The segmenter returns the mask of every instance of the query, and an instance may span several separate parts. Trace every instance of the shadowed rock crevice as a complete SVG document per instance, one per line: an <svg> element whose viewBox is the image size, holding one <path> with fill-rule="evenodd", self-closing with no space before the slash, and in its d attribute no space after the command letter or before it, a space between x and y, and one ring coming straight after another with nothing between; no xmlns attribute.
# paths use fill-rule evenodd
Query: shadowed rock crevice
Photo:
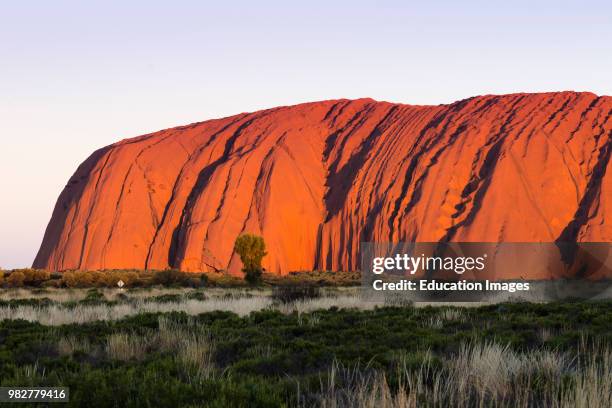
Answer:
<svg viewBox="0 0 612 408"><path fill-rule="evenodd" d="M226 141L223 152L219 158L202 169L198 175L197 180L189 194L182 212L179 223L176 227L173 232L168 254L168 265L172 267L176 267L180 264L179 255L179 251L185 238L186 228L193 222L191 214L194 202L198 199L200 194L208 184L216 169L222 164L228 161L235 143L242 131L246 129L258 117L253 117L240 125Z"/></svg>
<svg viewBox="0 0 612 408"><path fill-rule="evenodd" d="M172 218L173 213L177 209L182 213L185 203L181 201L185 198L182 193L184 182L188 178L191 168L197 165L196 161L201 160L202 153L207 150L218 137L244 118L244 114L235 116L232 121L227 121L221 125L219 129L214 131L212 135L208 137L207 141L188 156L181 166L174 179L170 196L164 207L159 225L155 231L148 247L145 264L145 269L150 269L152 261L154 263L154 249L158 242L161 231L167 227L167 221ZM169 266L171 257L170 254L175 230L171 226L172 232L170 235L170 248L164 246L165 241L160 244L165 250L165 258L164 266ZM188 188L191 192L194 188Z"/></svg>
<svg viewBox="0 0 612 408"><path fill-rule="evenodd" d="M561 243L576 242L580 231L588 224L589 218L589 214L597 208L598 201L601 197L601 184L603 179L606 174L606 170L609 164L612 151L612 132L608 132L608 139L599 150L597 162L593 169L584 194L580 202L572 220L563 230L556 241Z"/></svg>

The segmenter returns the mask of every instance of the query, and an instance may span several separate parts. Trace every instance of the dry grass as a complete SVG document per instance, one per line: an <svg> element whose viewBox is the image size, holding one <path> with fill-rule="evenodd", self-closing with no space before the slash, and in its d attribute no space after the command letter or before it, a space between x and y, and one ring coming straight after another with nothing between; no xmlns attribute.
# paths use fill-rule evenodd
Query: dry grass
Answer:
<svg viewBox="0 0 612 408"><path fill-rule="evenodd" d="M157 347L161 350L166 351L176 351L180 346L185 335L185 326L180 324L174 320L164 316L160 316L158 320L158 330L155 334Z"/></svg>
<svg viewBox="0 0 612 408"><path fill-rule="evenodd" d="M33 386L41 381L44 381L47 373L45 368L36 361L32 364L28 364L21 366L16 369L14 378L17 384L23 387L29 386Z"/></svg>
<svg viewBox="0 0 612 408"><path fill-rule="evenodd" d="M181 363L189 369L195 370L195 376L198 378L211 378L214 372L213 355L213 344L210 337L200 336L193 334L185 338L184 338L180 349L178 353L177 358Z"/></svg>
<svg viewBox="0 0 612 408"><path fill-rule="evenodd" d="M444 308L440 314L441 319L445 321L457 321L462 322L466 321L466 317L463 311L459 309L452 309Z"/></svg>
<svg viewBox="0 0 612 408"><path fill-rule="evenodd" d="M116 333L108 336L106 347L106 352L109 358L122 361L137 360L139 361L144 359L147 354L147 350L149 346L147 339L145 337L134 334L126 333Z"/></svg>
<svg viewBox="0 0 612 408"><path fill-rule="evenodd" d="M79 324L95 321L112 321L142 313L153 313L182 312L193 315L214 311L231 311L243 317L254 311L277 307L285 313L297 312L302 313L334 306L341 308L371 309L381 303L365 302L356 294L337 295L327 292L324 297L298 301L288 304L276 305L270 296L271 292L267 290L221 289L210 289L205 292L207 297L205 300L182 298L176 301L157 301L150 298L153 296L170 295L181 295L189 292L180 289L160 290L148 290L129 292L129 299L115 304L80 304L76 306L67 306L60 303L37 305L0 306L0 320L22 319L47 325L55 326L74 323ZM87 291L70 289L49 291L46 296L57 302L71 302L84 299ZM24 298L29 291L21 289L3 292L4 297L13 299ZM113 297L119 291L110 289L100 291L106 300ZM343 290L338 293L352 293Z"/></svg>
<svg viewBox="0 0 612 408"><path fill-rule="evenodd" d="M107 338L105 350L107 356L111 359L123 361L135 360L140 361L157 352L173 354L185 369L185 374L195 379L205 379L213 376L215 368L213 360L214 343L209 331L206 327L191 321L184 323L179 323L162 315L159 319L159 329L141 335L133 333L114 333ZM59 343L66 343L65 339L61 339Z"/></svg>
<svg viewBox="0 0 612 408"><path fill-rule="evenodd" d="M319 298L300 300L285 304L279 305L278 308L282 313L288 313L297 312L299 316L301 314L323 309L328 309L332 307L351 309L368 310L374 309L377 306L384 306L383 302L364 301L359 295L353 294L348 295L330 296L324 296Z"/></svg>
<svg viewBox="0 0 612 408"><path fill-rule="evenodd" d="M321 291L321 297L299 300L289 303L279 304L273 300L269 289L249 289L241 288L229 289L213 288L197 291L206 295L206 300L191 299L187 297L194 289L169 288L171 289L153 288L125 291L114 289L97 289L104 299L118 301L114 304L82 304L67 306L62 303L84 300L88 291L84 289L51 289L36 293L26 289L13 289L0 291L0 299L49 298L56 303L43 305L0 306L0 320L22 319L47 325L56 326L66 324L80 324L95 321L112 321L143 313L186 312L189 316L214 311L230 311L244 317L254 311L273 308L287 314L295 312L299 315L317 310L328 309L332 307L363 310L369 310L382 306L388 306L387 302L367 300L360 296L358 288L343 288L325 289ZM445 309L440 316L430 322L433 327L439 327L445 321L457 320L462 321L466 318L458 309ZM161 295L179 295L180 299L173 301L161 301L153 298ZM445 304L449 306L476 307L481 303L463 303ZM431 303L405 303L403 307L413 307L417 308L431 305Z"/></svg>
<svg viewBox="0 0 612 408"><path fill-rule="evenodd" d="M79 338L74 336L67 336L60 338L57 344L57 350L60 356L70 356L79 351L86 353L91 353L92 349L90 342L86 339Z"/></svg>
<svg viewBox="0 0 612 408"><path fill-rule="evenodd" d="M601 352L584 362L577 370L580 374L577 376L574 389L566 391L563 396L561 406L565 407L592 408L597 408L612 407L612 352L609 350ZM599 363L595 360L599 357Z"/></svg>
<svg viewBox="0 0 612 408"><path fill-rule="evenodd" d="M87 289L48 289L36 290L21 288L0 289L0 300L7 301L19 299L38 299L47 298L53 301L60 302L70 302L83 300L86 296Z"/></svg>
<svg viewBox="0 0 612 408"><path fill-rule="evenodd" d="M116 304L81 304L67 307L64 303L80 302L88 296L88 289L66 289L48 288L41 290L17 289L0 289L0 300L33 299L47 298L55 303L40 306L34 305L0 306L0 320L15 319L22 319L47 325L79 324L94 321L112 321L142 313L153 312L183 312L192 315L213 311L230 311L242 316L247 315L252 312L270 308L275 308L286 314L295 312L299 315L321 309L328 309L332 307L371 310L378 306L389 306L384 300L375 301L361 297L359 288L321 288L321 297L294 301L290 303L278 304L271 297L272 291L268 289L234 288L229 289L213 288L196 291L206 296L206 300L190 299L189 295L195 290L187 288L148 288L123 291L118 289L98 288L102 300L116 301ZM463 321L465 317L462 312L456 309L445 309L439 318L444 321L458 320ZM449 306L477 307L481 302L445 304ZM153 299L164 295L180 296L176 301L164 301ZM433 303L404 303L400 306L419 308Z"/></svg>
<svg viewBox="0 0 612 408"><path fill-rule="evenodd" d="M544 327L541 327L538 332L538 336L541 341L545 342L549 340L553 337L554 337L555 333L552 329Z"/></svg>
<svg viewBox="0 0 612 408"><path fill-rule="evenodd" d="M23 288L4 288L0 290L0 300L7 301L21 299L40 299L47 298L52 301L61 303L70 302L77 302L86 298L91 288L43 288L39 289ZM158 296L169 295L187 295L198 290L190 288L174 288L152 287L150 288L142 288L123 290L116 288L95 288L96 291L101 294L105 300L116 300L120 297L126 296L132 299L144 299ZM230 293L234 296L250 294L266 294L270 291L243 289L238 288L234 289L209 288L205 291L212 297L220 297Z"/></svg>
<svg viewBox="0 0 612 408"><path fill-rule="evenodd" d="M164 352L170 352L175 354L177 360L181 362L186 369L186 374L191 375L198 379L210 378L214 373L215 368L213 362L214 343L208 328L191 320L186 323L179 323L162 315L159 319L159 329L154 336L157 350Z"/></svg>
<svg viewBox="0 0 612 408"><path fill-rule="evenodd" d="M436 329L441 329L443 326L443 322L440 316L435 316L428 319L424 322L424 326Z"/></svg>
<svg viewBox="0 0 612 408"><path fill-rule="evenodd" d="M57 304L40 306L22 305L13 307L5 306L0 308L0 320L21 319L52 326L67 324L81 324L94 321L102 321L117 320L142 313L153 313L184 312L190 315L197 315L202 313L221 310L233 312L241 316L247 315L253 311L264 309L271 306L272 300L262 297L252 297L248 298L237 298L200 300L188 299L175 302L153 302L141 300L119 304L79 305L75 307L69 307Z"/></svg>
<svg viewBox="0 0 612 408"><path fill-rule="evenodd" d="M484 343L473 345L464 345L456 358L454 367L456 371L455 376L461 377L462 387L474 386L482 393L498 398L506 398L516 391L512 385L521 377L527 378L535 372L548 378L556 378L569 368L568 359L565 354L555 353L545 350L539 350L525 354L515 352L507 346L502 346L495 343Z"/></svg>
<svg viewBox="0 0 612 408"><path fill-rule="evenodd" d="M439 407L474 407L478 406L513 407L543 406L561 408L607 408L612 406L612 352L608 349L580 350L585 357L576 364L577 356L570 358L566 354L542 350L538 350L523 354L493 343L463 345L455 360L449 360L449 365L441 370L434 370L428 358L417 371L400 367L400 386L395 391L391 390L383 373L359 369L347 369L337 364L332 365L326 384L322 384L319 404L324 407L343 407L347 406L392 408L426 406ZM565 382L559 381L562 374L571 380Z"/></svg>

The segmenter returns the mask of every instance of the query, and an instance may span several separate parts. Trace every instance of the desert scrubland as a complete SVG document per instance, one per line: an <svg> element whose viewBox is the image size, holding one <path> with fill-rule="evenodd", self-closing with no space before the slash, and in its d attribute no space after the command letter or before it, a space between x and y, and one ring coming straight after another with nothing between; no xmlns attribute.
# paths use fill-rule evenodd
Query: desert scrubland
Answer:
<svg viewBox="0 0 612 408"><path fill-rule="evenodd" d="M470 303L459 305L363 301L357 287L323 287L289 285L227 288L218 287L80 288L5 288L0 291L0 379L1 386L69 386L71 406L318 406L325 407L502 406L607 407L612 405L612 303L608 301L540 303L514 302L491 304Z"/></svg>

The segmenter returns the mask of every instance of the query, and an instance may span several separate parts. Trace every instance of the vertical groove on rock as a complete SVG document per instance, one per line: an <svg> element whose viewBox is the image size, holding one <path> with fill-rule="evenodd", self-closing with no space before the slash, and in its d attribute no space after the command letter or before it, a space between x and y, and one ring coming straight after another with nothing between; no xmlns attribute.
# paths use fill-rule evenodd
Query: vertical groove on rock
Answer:
<svg viewBox="0 0 612 408"><path fill-rule="evenodd" d="M556 241L559 242L575 242L581 229L587 224L589 218L589 214L599 195L602 180L606 173L612 150L612 131L608 131L608 139L599 150L598 155L597 162L593 168L591 176L589 179L585 192L579 204L573 219L563 230Z"/></svg>
<svg viewBox="0 0 612 408"><path fill-rule="evenodd" d="M145 263L145 269L150 269L150 265L152 261L152 251L158 239L161 230L166 224L171 207L174 205L179 193L178 189L180 183L186 175L185 172L188 165L192 163L195 157L198 157L206 149L223 133L238 122L243 119L245 115L238 115L221 126L221 128L213 133L204 144L189 155L178 171L174 180L170 197L164 208L160 222L154 234L149 246ZM171 266L170 261L169 249L168 247L165 266Z"/></svg>
<svg viewBox="0 0 612 408"><path fill-rule="evenodd" d="M81 245L78 264L78 269L81 269L89 231L91 217L95 206L95 202L90 205L88 213L85 220L84 226L84 230ZM94 192L97 193L99 187L100 181L112 154L114 150L110 150L107 155L99 171L99 173L94 186Z"/></svg>

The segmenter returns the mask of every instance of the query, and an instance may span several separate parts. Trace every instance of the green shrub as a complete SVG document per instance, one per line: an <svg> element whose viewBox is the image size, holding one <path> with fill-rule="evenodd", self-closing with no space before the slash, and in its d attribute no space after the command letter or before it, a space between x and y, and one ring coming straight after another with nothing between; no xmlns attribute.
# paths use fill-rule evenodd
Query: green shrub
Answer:
<svg viewBox="0 0 612 408"><path fill-rule="evenodd" d="M298 300L319 298L321 296L321 292L319 287L311 285L284 285L282 286L277 286L273 288L272 298L282 303L287 303L292 302Z"/></svg>

